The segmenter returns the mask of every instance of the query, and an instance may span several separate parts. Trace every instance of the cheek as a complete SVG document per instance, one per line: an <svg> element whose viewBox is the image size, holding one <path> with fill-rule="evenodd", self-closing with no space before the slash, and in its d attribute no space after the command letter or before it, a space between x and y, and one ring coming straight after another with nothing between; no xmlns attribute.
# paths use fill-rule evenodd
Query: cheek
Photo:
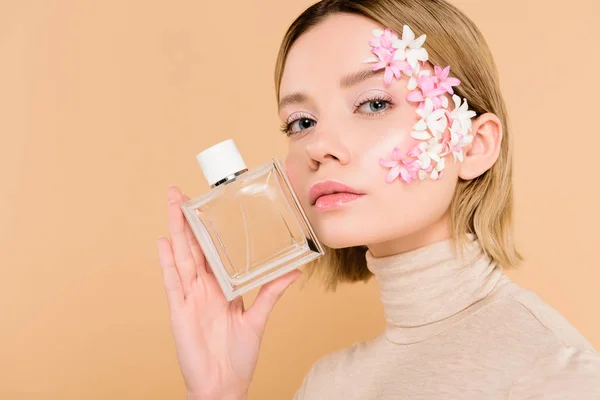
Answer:
<svg viewBox="0 0 600 400"><path fill-rule="evenodd" d="M394 148L399 148L402 152L407 152L416 145L418 145L419 140L412 137L411 134L414 124L418 121L418 116L415 111L417 107L398 105L396 110L392 110L391 114L375 121L368 120L363 123L367 124L361 128L362 132L367 131L368 135L362 134L363 138L359 145L360 151L370 163L374 162L376 167L380 167L379 159L390 159Z"/></svg>
<svg viewBox="0 0 600 400"><path fill-rule="evenodd" d="M395 180L389 184L382 182L377 187L377 193L370 211L374 214L369 218L373 221L379 221L379 226L385 226L385 233L390 237L396 237L418 231L434 223L446 213L449 207L456 188L456 174L449 171L441 179L437 180L426 179L422 181L415 181L408 183Z"/></svg>
<svg viewBox="0 0 600 400"><path fill-rule="evenodd" d="M291 160L289 156L284 160L284 167L286 171L286 173L289 179L293 186L295 186L296 174L296 168L294 164Z"/></svg>
<svg viewBox="0 0 600 400"><path fill-rule="evenodd" d="M446 155L442 177L435 180L430 178L429 174L424 180L420 180L417 173L413 173L410 182L404 181L399 173L390 182L386 182L398 154L403 155L405 160L417 160L415 155L408 154L423 142L410 136L410 131L402 130L390 131L388 135L384 135L378 143L372 148L372 154L366 162L373 168L379 171L372 176L376 177L372 182L371 187L376 194L376 199L382 205L381 210L397 209L401 208L408 211L408 214L413 214L409 218L419 215L428 210L435 214L442 212L448 207L455 189L458 177L458 166L454 163L452 155ZM389 161L391 166L384 166L379 163L381 159ZM406 166L401 160L396 165ZM393 154L394 147L398 149L397 154ZM435 166L436 162L432 160L431 165ZM416 169L420 170L421 166L417 164Z"/></svg>
<svg viewBox="0 0 600 400"><path fill-rule="evenodd" d="M291 184L295 191L299 194L302 190L303 186L302 183L305 180L302 176L302 162L301 158L295 155L290 153L285 159L283 163L289 180ZM303 162L306 163L306 161Z"/></svg>
<svg viewBox="0 0 600 400"><path fill-rule="evenodd" d="M412 138L410 134L412 130L408 129L398 129L394 130L391 130L382 137L375 149L380 158L388 159L391 157L392 151L396 148L400 149L403 153L407 152L420 142L416 139Z"/></svg>
<svg viewBox="0 0 600 400"><path fill-rule="evenodd" d="M390 168L385 166L381 165L380 160L392 160L393 152L396 147L401 153L405 154L419 144L419 141L410 136L410 129L400 128L385 130L384 133L378 136L370 138L368 143L364 142L360 146L362 154L362 165L365 170L372 171L372 175L378 181L385 184L385 180Z"/></svg>
<svg viewBox="0 0 600 400"><path fill-rule="evenodd" d="M364 134L364 131L361 131L360 138L355 145L356 150L362 159L373 159L378 160L379 158L386 157L390 154L394 146L401 146L405 147L407 142L413 140L410 136L410 132L403 128L398 126L391 128L386 128L379 130L374 129L369 130L368 134Z"/></svg>

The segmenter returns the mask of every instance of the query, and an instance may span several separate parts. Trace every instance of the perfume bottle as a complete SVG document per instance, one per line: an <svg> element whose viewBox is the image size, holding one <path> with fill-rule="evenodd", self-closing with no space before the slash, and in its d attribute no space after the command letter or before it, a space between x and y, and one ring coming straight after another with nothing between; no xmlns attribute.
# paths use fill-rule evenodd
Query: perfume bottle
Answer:
<svg viewBox="0 0 600 400"><path fill-rule="evenodd" d="M181 208L225 296L229 301L254 288L264 284L304 264L324 255L324 250L317 238L290 184L281 161L275 158L256 167L248 170L233 140L229 139L204 150L196 156L205 177L212 189L203 195L189 200L182 204Z"/></svg>

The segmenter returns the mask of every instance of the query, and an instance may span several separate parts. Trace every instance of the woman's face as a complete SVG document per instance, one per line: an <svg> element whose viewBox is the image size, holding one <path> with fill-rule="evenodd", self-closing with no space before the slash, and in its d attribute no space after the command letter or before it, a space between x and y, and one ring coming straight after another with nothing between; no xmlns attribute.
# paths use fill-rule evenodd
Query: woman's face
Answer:
<svg viewBox="0 0 600 400"><path fill-rule="evenodd" d="M281 106L279 113L282 124L290 123L289 151L285 163L290 180L320 240L333 249L367 244L375 255L384 255L410 249L431 241L449 236L447 211L457 182L457 168L451 155L447 156L443 177L437 180L425 179L407 183L398 179L388 183L384 182L389 169L380 165L379 159L390 159L394 146L406 152L421 141L411 137L412 127L420 119L416 111L418 103L406 101L408 77L393 80L388 86L383 81L383 70L370 71L373 64L363 63L365 59L373 56L369 43L374 28L386 28L365 17L347 14L334 14L302 35L291 48L286 61L280 89L281 100L292 94L301 94ZM340 182L363 194L348 202L341 204L337 202L342 195L312 204L309 192L313 184L328 180ZM368 78L358 82L344 77L366 70Z"/></svg>

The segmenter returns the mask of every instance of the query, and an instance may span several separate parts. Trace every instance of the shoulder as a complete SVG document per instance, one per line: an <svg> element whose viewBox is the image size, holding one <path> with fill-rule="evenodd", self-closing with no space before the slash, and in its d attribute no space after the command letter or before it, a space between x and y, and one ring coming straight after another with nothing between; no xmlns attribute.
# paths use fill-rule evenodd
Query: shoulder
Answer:
<svg viewBox="0 0 600 400"><path fill-rule="evenodd" d="M330 380L335 374L340 373L344 374L355 365L361 365L369 362L369 358L377 358L378 348L381 347L383 334L366 341L357 341L350 346L327 354L316 361L312 366L308 374L315 377L318 376Z"/></svg>
<svg viewBox="0 0 600 400"><path fill-rule="evenodd" d="M576 348L593 353L598 354L597 350L590 343L565 317L533 292L519 287L519 289L512 292L509 297L512 301L514 306L521 309L521 313L525 315L524 320L524 325L535 325L544 335L548 340L547 346L550 348L563 348L567 347Z"/></svg>
<svg viewBox="0 0 600 400"><path fill-rule="evenodd" d="M350 346L327 354L323 356L313 363L296 393L294 400L310 398L315 394L319 393L325 388L335 387L338 382L342 385L345 380L347 380L354 366L368 364L370 359L377 359L379 351L382 351L381 346L384 343L382 334L366 341L357 341Z"/></svg>
<svg viewBox="0 0 600 400"><path fill-rule="evenodd" d="M508 299L513 309L519 316L513 327L523 331L530 329L537 336L530 341L533 348L531 361L524 370L520 372L513 383L509 398L512 400L543 397L545 399L600 399L600 355L587 339L562 315L555 309L541 299L534 292L521 288L512 292Z"/></svg>
<svg viewBox="0 0 600 400"><path fill-rule="evenodd" d="M554 399L574 399L583 400L600 399L600 356L594 351L561 344L552 349L548 349L525 371L514 381L510 392L509 399L514 400L535 398Z"/></svg>
<svg viewBox="0 0 600 400"><path fill-rule="evenodd" d="M512 354L524 363L531 363L545 351L561 347L573 347L594 353L598 352L585 337L562 315L533 292L520 286L505 275L495 291L481 302L486 304L478 308L472 316L461 321L460 331L472 340L492 344L495 350L501 350L505 356Z"/></svg>

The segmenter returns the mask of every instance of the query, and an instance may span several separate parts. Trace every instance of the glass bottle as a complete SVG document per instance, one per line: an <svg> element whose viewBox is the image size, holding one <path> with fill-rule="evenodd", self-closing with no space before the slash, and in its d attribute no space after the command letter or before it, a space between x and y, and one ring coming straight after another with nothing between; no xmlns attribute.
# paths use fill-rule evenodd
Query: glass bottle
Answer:
<svg viewBox="0 0 600 400"><path fill-rule="evenodd" d="M248 170L233 140L229 139L207 149L197 155L198 162L211 188L207 193L183 203L181 208L225 296L229 301L250 290L266 283L290 271L323 255L324 251L315 234L290 184L281 161L275 158L252 169Z"/></svg>

